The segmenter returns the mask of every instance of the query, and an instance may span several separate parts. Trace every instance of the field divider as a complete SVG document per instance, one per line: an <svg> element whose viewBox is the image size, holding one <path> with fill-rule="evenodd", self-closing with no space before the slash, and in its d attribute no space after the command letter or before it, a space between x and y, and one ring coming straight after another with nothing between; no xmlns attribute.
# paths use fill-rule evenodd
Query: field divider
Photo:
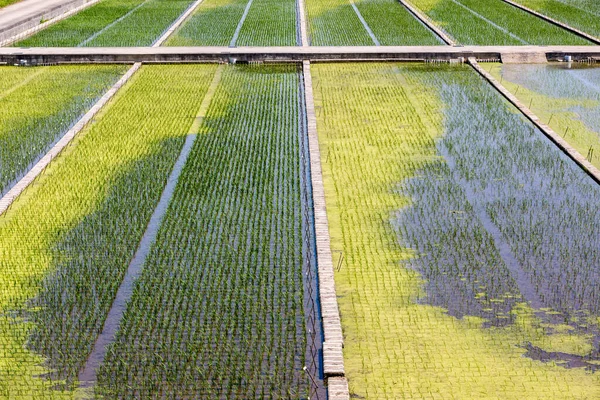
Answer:
<svg viewBox="0 0 600 400"><path fill-rule="evenodd" d="M72 128L68 130L48 152L0 199L0 215L4 214L12 204L35 180L45 169L72 141L92 120L98 113L132 77L141 67L142 63L135 63L100 99Z"/></svg>
<svg viewBox="0 0 600 400"><path fill-rule="evenodd" d="M184 144L166 184L159 201L152 215L134 256L129 265L124 278L120 285L103 326L102 332L98 336L92 351L88 357L86 364L79 374L80 388L89 388L97 381L97 369L104 360L110 344L114 342L116 334L124 315L127 305L133 294L134 284L141 274L147 257L157 237L162 222L174 195L177 184L197 138L201 124L206 114L221 79L224 66L218 66L208 90L204 97L197 114L190 128Z"/></svg>
<svg viewBox="0 0 600 400"><path fill-rule="evenodd" d="M548 16L523 5L511 0L501 0L510 5L528 13L546 21L554 25L564 29L580 37L588 40L596 44L600 44L600 38L596 37L562 22Z"/></svg>
<svg viewBox="0 0 600 400"><path fill-rule="evenodd" d="M197 8L204 0L197 0L176 20L152 46L153 47L158 47L162 45L187 19L192 13L194 13Z"/></svg>
<svg viewBox="0 0 600 400"><path fill-rule="evenodd" d="M303 47L309 47L308 32L308 27L306 13L306 6L304 0L297 0L297 11L299 20L298 23L298 27L300 31L300 39L301 39L299 44Z"/></svg>
<svg viewBox="0 0 600 400"><path fill-rule="evenodd" d="M102 0L92 0L63 14L58 16L27 30L0 42L0 47L4 47L9 46L19 41L27 38L42 30L46 29L50 26L55 24L92 6L100 2Z"/></svg>
<svg viewBox="0 0 600 400"><path fill-rule="evenodd" d="M492 75L479 65L475 58L469 57L467 62L503 96L511 103L528 119L540 130L568 156L573 160L593 179L600 184L600 170L593 165L580 153L567 142L548 125L544 123L526 106L514 95L492 76Z"/></svg>
<svg viewBox="0 0 600 400"><path fill-rule="evenodd" d="M354 1L350 0L350 3L355 13L376 46L380 46L380 42L378 40L376 36L358 9Z"/></svg>
<svg viewBox="0 0 600 400"><path fill-rule="evenodd" d="M242 16L239 21L233 36L230 42L229 47L231 48L236 47L236 45L237 39L245 21L248 14L250 10L253 0L249 0L245 8Z"/></svg>
<svg viewBox="0 0 600 400"><path fill-rule="evenodd" d="M430 18L417 8L411 5L408 1L404 0L398 0L407 10L440 38L448 45L452 46L456 46L457 44L456 40L453 38L434 23Z"/></svg>
<svg viewBox="0 0 600 400"><path fill-rule="evenodd" d="M325 339L323 343L323 372L328 384L329 400L345 400L349 399L348 383L345 374L343 354L343 336L336 292L327 213L320 152L313 94L312 78L309 61L303 61L303 68L304 88L306 107L310 162L310 174L313 192L314 215L317 255L319 294L323 326L323 331Z"/></svg>

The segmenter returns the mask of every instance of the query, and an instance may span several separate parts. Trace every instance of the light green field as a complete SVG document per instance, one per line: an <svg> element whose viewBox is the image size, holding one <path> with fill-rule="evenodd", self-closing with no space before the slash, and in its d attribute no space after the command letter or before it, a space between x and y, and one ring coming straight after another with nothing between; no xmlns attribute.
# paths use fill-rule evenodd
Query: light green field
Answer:
<svg viewBox="0 0 600 400"><path fill-rule="evenodd" d="M0 398L70 398L72 393L63 389L73 387L80 367L87 357L86 351L93 343L127 267L149 220L212 76L216 66L145 66L103 111L25 192L0 219ZM38 376L48 371L47 365L56 368L57 379L51 381ZM36 307L36 296L44 295L44 307ZM67 289L54 296L65 282ZM51 387L66 381L68 386Z"/></svg>
<svg viewBox="0 0 600 400"><path fill-rule="evenodd" d="M428 74L441 74L435 81L463 80L478 83L472 71L465 67L434 67L419 65L376 64L313 65L316 109L332 249L343 251L344 259L341 270L335 276L345 342L344 357L351 395L356 398L381 399L387 398L442 399L591 399L600 396L600 377L581 368L569 369L527 358L521 344L529 342L546 350L585 354L590 351L589 338L557 332L548 336L543 326L524 303L513 309L514 323L503 327L482 328L483 319L475 317L454 318L441 308L417 302L423 294L424 282L418 273L399 264L415 256L414 251L400 246L391 220L397 212L410 205L410 199L396 192L398 183L414 176L417 169L437 160L435 142L444 130L443 104L436 89L430 84Z"/></svg>

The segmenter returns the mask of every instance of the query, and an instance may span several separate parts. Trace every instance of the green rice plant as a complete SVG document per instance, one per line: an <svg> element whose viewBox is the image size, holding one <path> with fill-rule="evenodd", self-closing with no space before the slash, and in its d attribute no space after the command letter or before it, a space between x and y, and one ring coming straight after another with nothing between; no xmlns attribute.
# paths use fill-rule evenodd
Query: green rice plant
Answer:
<svg viewBox="0 0 600 400"><path fill-rule="evenodd" d="M373 41L350 4L349 0L305 0L308 22L308 33L310 44L316 46L369 46L373 45Z"/></svg>
<svg viewBox="0 0 600 400"><path fill-rule="evenodd" d="M246 0L205 0L177 31L166 41L165 46L228 46L233 38L238 24L243 14L248 1Z"/></svg>
<svg viewBox="0 0 600 400"><path fill-rule="evenodd" d="M6 193L10 188L67 130L71 128L119 77L126 69L121 66L60 66L58 67L39 67L31 68L3 67L0 71L3 77L0 87L0 195Z"/></svg>
<svg viewBox="0 0 600 400"><path fill-rule="evenodd" d="M444 43L441 40L418 20L405 8L396 0L361 0L355 3L360 12L379 41L383 45L439 45Z"/></svg>
<svg viewBox="0 0 600 400"><path fill-rule="evenodd" d="M253 0L248 14L244 22L238 38L236 42L238 46L293 46L298 44L296 24L296 0Z"/></svg>
<svg viewBox="0 0 600 400"><path fill-rule="evenodd" d="M85 362L99 332L129 263L138 245L185 139L186 135L216 67L212 66L145 66L112 101L91 126L85 129L76 140L18 200L0 220L0 381L7 384L0 387L0 398L48 398L71 395L79 370Z"/></svg>
<svg viewBox="0 0 600 400"><path fill-rule="evenodd" d="M565 398L583 399L600 395L600 376L590 372L597 361L594 344L598 334L598 296L593 292L598 283L593 273L598 254L598 186L564 155L467 66L438 66L391 64L319 64L312 67L319 136L332 249L344 251L344 266L334 274L345 339L344 359L353 398L485 398L492 394L502 399L551 398L558 392Z"/></svg>
<svg viewBox="0 0 600 400"><path fill-rule="evenodd" d="M6 7L7 6L18 2L22 0L0 0L0 8Z"/></svg>
<svg viewBox="0 0 600 400"><path fill-rule="evenodd" d="M600 6L597 2L593 2L556 0L515 0L519 3L527 7L595 36L600 38Z"/></svg>
<svg viewBox="0 0 600 400"><path fill-rule="evenodd" d="M151 46L187 8L193 0L105 0L30 37L19 42L14 45L20 47L74 47L115 46L119 47L136 46Z"/></svg>
<svg viewBox="0 0 600 400"><path fill-rule="evenodd" d="M459 42L468 45L522 45L526 44L539 45L588 45L592 43L550 23L498 0L411 0L411 3L417 6L435 22Z"/></svg>
<svg viewBox="0 0 600 400"><path fill-rule="evenodd" d="M306 336L303 297L300 179L299 72L297 66L270 66L266 67L227 67L205 118L158 235L126 311L116 339L99 371L97 394L109 398L141 397L218 398L307 398L309 379L305 371Z"/></svg>
<svg viewBox="0 0 600 400"><path fill-rule="evenodd" d="M518 98L523 104L531 109L543 122L548 124L572 146L595 166L600 168L600 88L598 84L600 77L600 69L561 65L557 66L545 65L520 65L494 64L484 67L490 70L491 74Z"/></svg>

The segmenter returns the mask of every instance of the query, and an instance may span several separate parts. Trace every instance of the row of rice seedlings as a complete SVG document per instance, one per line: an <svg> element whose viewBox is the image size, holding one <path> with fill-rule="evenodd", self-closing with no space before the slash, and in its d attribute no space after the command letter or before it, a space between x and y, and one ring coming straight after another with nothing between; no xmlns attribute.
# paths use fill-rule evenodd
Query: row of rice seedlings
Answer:
<svg viewBox="0 0 600 400"><path fill-rule="evenodd" d="M297 29L296 0L253 0L251 7L243 25L236 43L239 46L293 46L297 45Z"/></svg>
<svg viewBox="0 0 600 400"><path fill-rule="evenodd" d="M482 223L460 184L454 180L451 170L443 159L422 167L416 177L402 183L399 189L401 194L409 196L414 204L399 212L394 222L403 246L416 250L416 257L407 261L406 265L418 271L424 280L425 292L421 301L444 308L448 314L458 318L473 316L484 318L486 326L500 327L515 322L516 316L511 311L522 299L518 288L494 242L494 238Z"/></svg>
<svg viewBox="0 0 600 400"><path fill-rule="evenodd" d="M477 45L521 45L525 44L544 45L586 45L591 43L565 30L499 0L411 0L412 3L418 7L433 20L462 44Z"/></svg>
<svg viewBox="0 0 600 400"><path fill-rule="evenodd" d="M444 43L439 38L417 19L405 8L396 0L358 0L356 5L365 20L382 45L439 45Z"/></svg>
<svg viewBox="0 0 600 400"><path fill-rule="evenodd" d="M215 66L154 66L143 68L95 122L81 134L76 143L58 159L0 220L0 383L0 398L51 398L69 394L103 324L116 292L154 209L214 71Z"/></svg>
<svg viewBox="0 0 600 400"><path fill-rule="evenodd" d="M593 337L597 334L596 296L590 290L598 284L593 273L596 261L598 186L512 109L470 69L464 66L372 65L318 65L313 68L319 136L324 159L324 174L332 247L344 251L344 264L335 277L345 337L344 357L352 396L370 398L480 398L493 393L505 399L548 398L560 393L570 398L596 397L600 392L600 377L585 371L595 362ZM539 362L531 348L565 365L562 358L578 360L580 368L567 369L559 364ZM535 258L521 247L536 246ZM541 255L547 251L555 264ZM538 230L542 230L544 240L539 240ZM559 249L549 248L560 241Z"/></svg>
<svg viewBox="0 0 600 400"><path fill-rule="evenodd" d="M514 299L520 297L535 309L550 338L536 338L535 342L554 355L556 362L565 362L572 357L583 356L580 368L591 367L600 357L600 349L595 348L600 336L597 318L600 313L600 299L595 289L600 283L594 268L600 263L600 219L597 211L600 189L584 172L521 116L510 112L499 95L471 76L466 75L441 88L442 97L449 106L446 112L445 136L438 144L439 153L443 154L452 172L448 179L455 182L467 195L467 204L478 211L477 219L494 238L495 246L500 252L518 291L507 292L493 302L512 306L502 308L502 317L511 319L508 314L518 315ZM429 233L419 237L417 244L438 243L436 236ZM478 296L487 295L497 281L478 281L485 289ZM434 192L431 180L422 181L423 191ZM443 225L435 212L431 217L435 225ZM474 270L481 268L481 261L466 266ZM497 263L487 261L484 265L493 270ZM444 251L441 265L446 265L448 251ZM523 334L522 342L534 341L527 334ZM565 325L572 331L564 336ZM447 232L442 226L440 238ZM439 260L433 262L436 269L440 264ZM450 247L445 239L441 245ZM463 295L475 293L466 290ZM480 238L472 243L482 243Z"/></svg>
<svg viewBox="0 0 600 400"><path fill-rule="evenodd" d="M194 1L190 0L105 0L30 37L14 45L20 47L95 47L109 46L117 47L151 46L189 6Z"/></svg>
<svg viewBox="0 0 600 400"><path fill-rule="evenodd" d="M116 66L61 66L28 68L4 67L1 70L3 78L0 84L0 195L4 194L62 135L78 121L81 117L125 71L124 67Z"/></svg>
<svg viewBox="0 0 600 400"><path fill-rule="evenodd" d="M495 64L485 67L499 81L518 98L521 102L532 110L543 122L547 123L562 137L593 164L600 169L600 83L600 68L590 68L576 64L570 66L565 64L553 65L512 65Z"/></svg>
<svg viewBox="0 0 600 400"><path fill-rule="evenodd" d="M520 4L581 30L595 36L600 37L600 5L596 2L553 0L515 0Z"/></svg>
<svg viewBox="0 0 600 400"><path fill-rule="evenodd" d="M166 41L165 46L228 46L233 38L237 27L246 7L248 0L205 0L177 31Z"/></svg>
<svg viewBox="0 0 600 400"><path fill-rule="evenodd" d="M307 398L309 378L303 370L305 364L306 338L303 296L298 104L299 73L296 66L271 66L267 68L231 67L226 70L180 180L155 244L135 288L116 339L99 371L97 393L107 398L141 397L216 398Z"/></svg>
<svg viewBox="0 0 600 400"><path fill-rule="evenodd" d="M308 33L310 44L316 46L369 46L373 45L373 41L356 14L348 0L306 0L305 3L307 12L308 24Z"/></svg>

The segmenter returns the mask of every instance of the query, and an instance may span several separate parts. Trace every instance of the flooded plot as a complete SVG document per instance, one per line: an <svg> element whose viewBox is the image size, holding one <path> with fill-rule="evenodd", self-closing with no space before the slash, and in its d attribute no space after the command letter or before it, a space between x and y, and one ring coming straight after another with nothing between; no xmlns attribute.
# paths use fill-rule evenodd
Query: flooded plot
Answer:
<svg viewBox="0 0 600 400"><path fill-rule="evenodd" d="M493 64L483 66L524 104L532 110L543 122L548 123L551 127L594 165L600 168L600 67L582 64L557 63L559 64L527 65Z"/></svg>
<svg viewBox="0 0 600 400"><path fill-rule="evenodd" d="M600 396L599 352L600 280L600 187L467 66L432 66L392 64L363 65L317 65L314 69L318 127L324 162L325 184L333 250L343 251L344 259L336 280L345 339L344 353L352 395L368 398L483 398L493 394L501 399L552 398L561 393L562 398L585 399Z"/></svg>
<svg viewBox="0 0 600 400"><path fill-rule="evenodd" d="M1 67L0 72L1 76L0 83L0 197L4 194L73 126L120 77L127 70L123 66L57 66L28 68L12 67Z"/></svg>
<svg viewBox="0 0 600 400"><path fill-rule="evenodd" d="M296 0L205 0L197 9L184 23L164 45L170 46L294 46L298 44L297 12Z"/></svg>
<svg viewBox="0 0 600 400"><path fill-rule="evenodd" d="M185 139L186 134L217 66L144 66L95 119L0 218L0 398L73 398L79 370L85 363L108 312L129 263L138 245Z"/></svg>
<svg viewBox="0 0 600 400"><path fill-rule="evenodd" d="M411 14L408 10L395 0L358 0L349 2L345 0L306 0L309 23L309 38L311 45L320 46L355 46L360 45L371 46L376 44L385 45L440 45L444 44L441 40Z"/></svg>
<svg viewBox="0 0 600 400"><path fill-rule="evenodd" d="M187 8L192 4L193 0L105 0L51 26L30 37L18 42L13 46L22 47L121 47L151 46Z"/></svg>
<svg viewBox="0 0 600 400"><path fill-rule="evenodd" d="M467 45L559 45L591 45L592 43L569 32L500 0L410 0L410 2L419 8L444 30L456 39L459 43Z"/></svg>
<svg viewBox="0 0 600 400"><path fill-rule="evenodd" d="M600 37L600 3L593 0L515 0L516 2L548 16L594 36Z"/></svg>
<svg viewBox="0 0 600 400"><path fill-rule="evenodd" d="M309 308L314 311L315 291L306 290L306 278L316 274L306 269L312 265L310 229L303 207L305 176L301 164L306 141L301 135L303 123L300 73L296 65L261 67L225 67L216 93L201 124L198 136L139 280L136 284L115 341L99 371L97 393L105 398L168 398L241 399L262 398L325 399L319 374L308 354L313 341L321 342L321 334L311 335Z"/></svg>

